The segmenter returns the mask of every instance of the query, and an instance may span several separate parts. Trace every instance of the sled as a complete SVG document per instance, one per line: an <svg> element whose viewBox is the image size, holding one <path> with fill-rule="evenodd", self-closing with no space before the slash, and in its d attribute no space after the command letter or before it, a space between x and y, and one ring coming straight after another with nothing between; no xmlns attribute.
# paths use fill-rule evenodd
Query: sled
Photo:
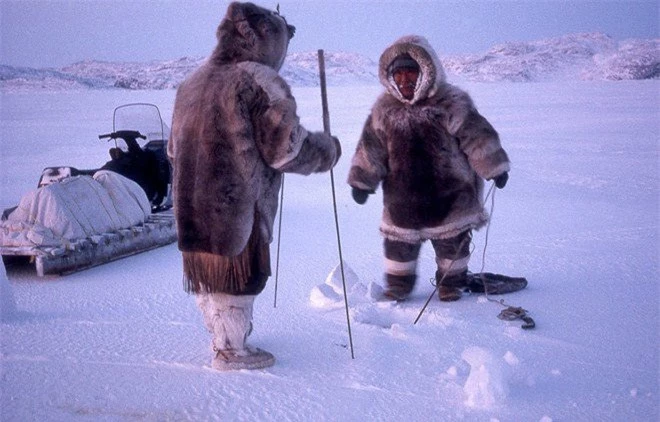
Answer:
<svg viewBox="0 0 660 422"><path fill-rule="evenodd" d="M52 274L62 275L82 270L173 243L177 240L171 197L171 169L165 153L170 130L163 122L158 108L154 104L135 103L118 106L113 112L113 131L98 138L113 140L115 144L109 151L111 159L98 169L82 170L70 166L46 167L39 178L36 190L26 194L19 205L3 211L0 229L0 253L5 262L27 262L34 266L39 277ZM107 217L110 221L88 223L77 231L70 228L88 219L82 217L110 214L109 210L116 211L117 215ZM93 190L91 195L55 194L59 192L66 192L67 186L89 186ZM27 213L30 217L22 221L22 215ZM117 189L106 194L104 189ZM44 220L33 221L40 215ZM31 206L27 212L25 203ZM75 210L83 215L72 214Z"/></svg>
<svg viewBox="0 0 660 422"><path fill-rule="evenodd" d="M21 246L16 247L8 246L0 246L0 252L4 259L10 260L17 257L27 258L29 262L35 266L36 274L40 277L47 275L63 275L79 271L170 244L177 240L173 216L170 210L164 212L151 215L143 224L109 233L103 233L74 241L60 246L31 247Z"/></svg>

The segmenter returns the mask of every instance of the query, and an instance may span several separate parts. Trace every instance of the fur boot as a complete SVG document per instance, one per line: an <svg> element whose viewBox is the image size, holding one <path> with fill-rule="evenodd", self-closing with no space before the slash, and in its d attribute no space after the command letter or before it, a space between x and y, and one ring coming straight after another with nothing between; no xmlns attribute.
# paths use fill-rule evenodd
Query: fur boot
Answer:
<svg viewBox="0 0 660 422"><path fill-rule="evenodd" d="M468 282L467 271L456 274L446 275L443 280L443 275L441 271L436 271L436 282L442 280L440 284L437 286L439 299L446 302L454 301L458 300L462 297L462 293Z"/></svg>
<svg viewBox="0 0 660 422"><path fill-rule="evenodd" d="M219 370L257 369L272 366L275 360L274 356L266 351L248 346L246 340L252 329L252 317L253 303L256 296L252 295L239 296L220 293L202 293L197 295L197 302L203 314L205 323L213 338L213 349L216 353L212 361L212 368Z"/></svg>
<svg viewBox="0 0 660 422"><path fill-rule="evenodd" d="M405 275L400 275L386 274L385 278L386 280L386 288L384 294L385 297L390 300L401 301L405 300L413 290L417 277L415 274Z"/></svg>

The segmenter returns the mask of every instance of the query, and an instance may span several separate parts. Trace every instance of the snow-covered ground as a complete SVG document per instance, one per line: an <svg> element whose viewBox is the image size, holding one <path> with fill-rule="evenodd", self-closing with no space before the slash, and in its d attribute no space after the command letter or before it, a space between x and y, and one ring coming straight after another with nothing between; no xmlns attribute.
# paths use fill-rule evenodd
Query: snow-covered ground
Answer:
<svg viewBox="0 0 660 422"><path fill-rule="evenodd" d="M354 146L379 87L330 87L329 98L332 130L343 142L344 155L335 170L341 237L348 283L353 285L348 296L355 359L351 358L345 311L339 294L325 282L338 263L329 174L285 177L281 255L276 308L274 277L257 301L251 342L275 354L276 366L263 370L219 374L210 368L209 338L193 299L182 291L180 255L173 245L71 275L39 279L31 271L0 273L2 320L0 324L0 421L142 420L153 421L205 420L304 421L659 421L659 201L660 81L463 84L499 132L514 165L508 187L496 193L484 270L529 278L528 289L501 298L508 304L525 308L538 324L534 330L521 330L520 321L506 322L496 318L503 306L477 295L451 304L432 300L417 324L412 324L433 289L434 258L429 244L424 247L419 269L420 280L410 301L400 304L372 302L366 292L382 281L381 239L378 230L381 209L379 193L361 207L352 202L345 180ZM107 160L107 145L95 137L110 130L113 107L138 100L156 103L169 121L174 91L86 91L0 93L0 208L9 207L36 184L42 166L62 164L94 168ZM310 129L322 128L319 88L294 88L303 122ZM484 229L475 236L471 269L481 270Z"/></svg>

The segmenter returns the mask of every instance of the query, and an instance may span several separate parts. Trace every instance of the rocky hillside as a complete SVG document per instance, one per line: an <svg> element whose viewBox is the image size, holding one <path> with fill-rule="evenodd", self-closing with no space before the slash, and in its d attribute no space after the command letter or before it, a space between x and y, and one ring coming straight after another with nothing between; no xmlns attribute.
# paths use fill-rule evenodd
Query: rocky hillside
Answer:
<svg viewBox="0 0 660 422"><path fill-rule="evenodd" d="M583 33L529 42L510 42L498 45L481 54L440 56L448 75L472 81L489 82L507 81L512 82L528 82L552 80L609 80L660 79L660 39L616 41L603 33ZM0 89L8 90L23 89L108 89L112 88L141 90L158 89L174 89L188 74L199 66L205 59L185 57L175 60L138 63L118 62L83 61L58 69L42 69L24 68L0 65ZM344 52L327 52L325 58L328 85L366 85L378 83L377 62L359 54ZM318 65L316 52L290 53L280 74L293 86L318 86Z"/></svg>

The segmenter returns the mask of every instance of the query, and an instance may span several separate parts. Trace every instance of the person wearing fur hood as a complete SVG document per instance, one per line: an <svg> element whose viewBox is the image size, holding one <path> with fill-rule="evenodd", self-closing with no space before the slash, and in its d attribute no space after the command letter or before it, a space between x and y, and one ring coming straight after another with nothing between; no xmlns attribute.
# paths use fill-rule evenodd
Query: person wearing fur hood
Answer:
<svg viewBox="0 0 660 422"><path fill-rule="evenodd" d="M262 368L274 364L274 357L266 351L248 346L245 341L252 328L253 299L263 290L271 273L269 249L283 172L304 174L329 171L337 162L341 154L339 140L321 132L309 132L300 124L290 86L278 75L295 29L280 14L249 3L230 3L217 31L218 45L206 62L179 86L176 96L168 152L173 168L173 196L179 248L182 252L185 289L195 295L206 325L213 337L212 345L215 352L211 367L221 370Z"/></svg>
<svg viewBox="0 0 660 422"><path fill-rule="evenodd" d="M380 230L384 237L386 297L395 300L403 300L411 293L417 278L416 269L421 243L430 239L436 254L437 270L435 276L441 301L457 300L468 281L468 266L471 232L486 224L488 217L483 205L484 180L494 180L497 188L503 188L507 182L510 165L507 155L500 144L498 133L478 111L468 93L448 83L442 66L435 52L424 37L412 35L399 39L385 50L379 59L379 78L386 90L377 100L366 121L353 158L348 178L354 200L361 205L382 184L384 206Z"/></svg>

